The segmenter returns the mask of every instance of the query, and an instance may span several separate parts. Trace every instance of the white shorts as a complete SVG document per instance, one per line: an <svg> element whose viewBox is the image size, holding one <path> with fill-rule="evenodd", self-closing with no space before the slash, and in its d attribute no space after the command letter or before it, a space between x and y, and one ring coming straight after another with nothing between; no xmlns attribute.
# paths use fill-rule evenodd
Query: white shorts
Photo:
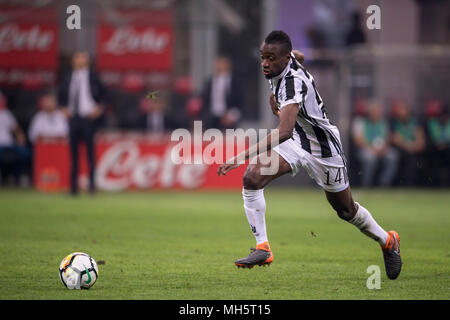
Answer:
<svg viewBox="0 0 450 320"><path fill-rule="evenodd" d="M292 170L291 175L294 176L299 172L300 168L304 168L311 178L323 189L330 192L339 192L345 190L349 185L347 170L344 159L340 155L328 158L319 158L312 155L303 149L301 147L298 141L292 139L289 139L272 149L281 156L290 165Z"/></svg>

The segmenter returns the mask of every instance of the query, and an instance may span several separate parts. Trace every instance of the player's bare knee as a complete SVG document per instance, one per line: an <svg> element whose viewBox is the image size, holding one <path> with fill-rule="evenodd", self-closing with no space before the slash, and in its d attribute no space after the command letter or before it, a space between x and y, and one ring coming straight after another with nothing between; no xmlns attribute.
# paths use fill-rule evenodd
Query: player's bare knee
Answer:
<svg viewBox="0 0 450 320"><path fill-rule="evenodd" d="M339 218L340 218L346 221L349 221L354 218L355 215L357 211L357 207L355 203L351 197L344 196L339 196L335 194L333 194L327 193L327 198L329 202L332 207L336 212Z"/></svg>
<svg viewBox="0 0 450 320"><path fill-rule="evenodd" d="M352 211L341 208L341 209L336 210L337 214L339 217L340 218L346 221L350 221L355 215Z"/></svg>
<svg viewBox="0 0 450 320"><path fill-rule="evenodd" d="M354 202L352 201L346 205L339 206L335 207L333 206L338 216L342 219L346 221L349 221L354 218L355 214L356 214L357 208Z"/></svg>
<svg viewBox="0 0 450 320"><path fill-rule="evenodd" d="M260 175L257 173L255 169L251 169L249 168L245 173L243 177L243 185L245 189L252 190L258 190L263 188L264 186L263 182Z"/></svg>

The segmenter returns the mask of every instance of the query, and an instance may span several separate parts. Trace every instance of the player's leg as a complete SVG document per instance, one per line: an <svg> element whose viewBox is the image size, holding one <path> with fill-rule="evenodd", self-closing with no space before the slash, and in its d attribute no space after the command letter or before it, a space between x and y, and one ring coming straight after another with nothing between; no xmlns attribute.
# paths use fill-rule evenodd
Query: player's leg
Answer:
<svg viewBox="0 0 450 320"><path fill-rule="evenodd" d="M350 187L348 187L344 190L339 192L333 192L325 191L327 199L340 218L356 226L358 229L369 237L379 242L380 245L384 246L388 237L387 232L382 229L373 218L368 210L353 200Z"/></svg>
<svg viewBox="0 0 450 320"><path fill-rule="evenodd" d="M291 171L290 165L281 157L277 153L269 151L269 155L273 157L274 161L278 161L278 170L273 174L268 175L264 174L262 170L265 167L258 158L256 164L249 164L243 178L243 188L242 192L244 203L244 207L248 221L256 240L256 244L259 245L268 241L265 222L265 215L266 205L264 195L264 187L273 180Z"/></svg>
<svg viewBox="0 0 450 320"><path fill-rule="evenodd" d="M277 153L271 150L266 153L270 159L278 162L278 164L276 172L272 174L265 174L263 169L268 167L268 165L263 163L259 157L255 164L249 164L244 174L243 179L243 186L248 190L257 190L262 189L268 184L275 179L283 175L292 171L291 167L287 161Z"/></svg>
<svg viewBox="0 0 450 320"><path fill-rule="evenodd" d="M354 202L349 186L344 191L335 192L325 191L328 201L335 210L340 218L356 226L360 231L378 242L382 248L386 271L387 274L390 279L396 279L400 273L402 264L399 245L400 239L398 235L395 231L391 231L387 232L379 226L369 211L358 203Z"/></svg>
<svg viewBox="0 0 450 320"><path fill-rule="evenodd" d="M352 195L346 171L346 163L344 159L340 160L329 160L330 164L325 164L324 161L318 159L309 154L305 153L304 156L303 166L311 177L324 189L328 201L335 210L340 218L354 225L362 232L374 240L378 241L383 251L384 260L387 274L390 279L394 279L398 277L401 269L401 260L399 246L399 235L394 231L387 232L380 227L368 210L358 203L354 201Z"/></svg>
<svg viewBox="0 0 450 320"><path fill-rule="evenodd" d="M264 174L263 168L268 167L259 160L254 164L249 164L243 178L243 188L242 192L244 203L244 209L253 234L257 243L256 247L250 255L242 259L238 259L235 263L238 267L244 267L251 268L255 265L269 265L273 260L273 255L270 248L267 235L265 217L266 205L264 195L264 187L273 180L291 171L290 165L280 156L276 152L269 151L268 154L273 160L278 162L278 170L273 174Z"/></svg>
<svg viewBox="0 0 450 320"><path fill-rule="evenodd" d="M329 160L329 164L327 164L308 153L304 153L302 166L317 183L325 191L327 199L340 218L353 224L361 230L366 235L378 241L380 245L384 245L388 236L386 232L378 225L371 215L369 211L357 203L353 200L347 174L346 165L344 158Z"/></svg>

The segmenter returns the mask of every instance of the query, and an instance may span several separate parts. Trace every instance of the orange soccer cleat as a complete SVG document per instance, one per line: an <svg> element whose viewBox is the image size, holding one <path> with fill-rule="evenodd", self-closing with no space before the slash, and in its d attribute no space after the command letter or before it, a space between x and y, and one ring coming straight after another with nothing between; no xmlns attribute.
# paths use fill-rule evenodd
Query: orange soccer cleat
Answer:
<svg viewBox="0 0 450 320"><path fill-rule="evenodd" d="M247 257L239 259L234 262L237 267L248 268L252 268L256 265L262 266L269 265L273 262L273 254L271 250L268 242L267 241L257 245L256 249L252 247L250 250L252 251Z"/></svg>
<svg viewBox="0 0 450 320"><path fill-rule="evenodd" d="M386 243L384 247L382 246L383 255L385 264L386 273L389 279L394 280L399 276L402 266L402 262L400 252L400 238L397 232L393 231L388 231L388 237Z"/></svg>

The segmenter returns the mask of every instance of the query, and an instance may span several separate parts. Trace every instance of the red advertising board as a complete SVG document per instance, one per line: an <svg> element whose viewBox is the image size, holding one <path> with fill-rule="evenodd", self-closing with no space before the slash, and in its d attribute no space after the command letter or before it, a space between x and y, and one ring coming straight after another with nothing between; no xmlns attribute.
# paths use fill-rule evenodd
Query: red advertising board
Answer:
<svg viewBox="0 0 450 320"><path fill-rule="evenodd" d="M0 21L0 68L22 68L45 69L56 69L58 60L58 29L56 12L51 9L35 9L30 11L26 9L10 9L0 8L0 16L8 18Z"/></svg>
<svg viewBox="0 0 450 320"><path fill-rule="evenodd" d="M98 69L103 70L125 70L156 71L170 71L172 67L172 54L174 43L174 36L172 10L153 10L135 11L125 10L119 11L121 16L126 23L114 23L110 21L104 16L100 15L99 20L97 48Z"/></svg>
<svg viewBox="0 0 450 320"><path fill-rule="evenodd" d="M218 164L175 164L171 157L172 148L178 143L170 141L169 137L144 139L133 137L110 137L97 139L96 150L96 185L99 190L108 191L136 190L143 189L242 189L242 178L246 165L240 167L221 177L217 176ZM70 161L68 142L64 140L52 141L41 140L35 145L34 160L34 182L37 189L43 191L64 191L69 189ZM80 167L79 184L81 188L87 188L87 163L84 147L80 155ZM207 145L203 145L202 152Z"/></svg>

